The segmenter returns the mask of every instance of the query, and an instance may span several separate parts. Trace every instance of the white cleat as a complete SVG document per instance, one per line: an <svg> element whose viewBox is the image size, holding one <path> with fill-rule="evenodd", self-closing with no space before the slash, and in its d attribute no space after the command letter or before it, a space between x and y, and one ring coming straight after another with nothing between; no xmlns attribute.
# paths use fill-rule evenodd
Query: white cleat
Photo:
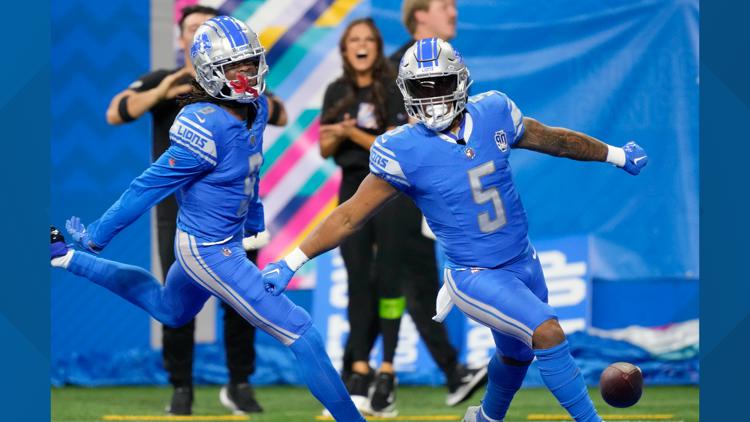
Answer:
<svg viewBox="0 0 750 422"><path fill-rule="evenodd" d="M482 410L481 406L470 406L467 410L462 421L463 422L504 422L501 420L495 420L490 418L486 416Z"/></svg>
<svg viewBox="0 0 750 422"><path fill-rule="evenodd" d="M398 416L399 412L394 403L385 408L378 410L373 409L372 405L368 402L363 409L360 409L360 412L365 416L369 416L381 418L394 418Z"/></svg>
<svg viewBox="0 0 750 422"><path fill-rule="evenodd" d="M352 401L359 412L364 416L368 413L366 413L369 409L369 401L366 396L356 395L351 396ZM332 418L332 415L328 409L324 408L322 412L322 416L328 418Z"/></svg>

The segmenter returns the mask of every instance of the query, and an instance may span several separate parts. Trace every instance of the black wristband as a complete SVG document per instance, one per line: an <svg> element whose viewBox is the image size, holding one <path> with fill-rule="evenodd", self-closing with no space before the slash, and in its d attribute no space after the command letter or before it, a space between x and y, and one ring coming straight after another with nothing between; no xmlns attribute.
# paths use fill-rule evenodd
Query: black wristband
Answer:
<svg viewBox="0 0 750 422"><path fill-rule="evenodd" d="M123 122L130 122L136 120L129 113L127 107L127 102L128 96L126 95L127 96L123 96L119 102L118 107L118 113Z"/></svg>
<svg viewBox="0 0 750 422"><path fill-rule="evenodd" d="M274 97L269 97L269 99L273 104L273 109L269 117L267 122L272 125L277 125L281 111L280 110L282 106L280 102Z"/></svg>

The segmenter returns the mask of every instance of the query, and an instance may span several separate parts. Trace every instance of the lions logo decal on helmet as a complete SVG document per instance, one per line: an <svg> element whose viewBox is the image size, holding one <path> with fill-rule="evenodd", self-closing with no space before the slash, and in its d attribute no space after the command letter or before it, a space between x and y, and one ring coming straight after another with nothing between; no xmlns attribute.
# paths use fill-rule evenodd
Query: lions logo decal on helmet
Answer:
<svg viewBox="0 0 750 422"><path fill-rule="evenodd" d="M191 59L200 53L204 53L211 49L211 43L208 35L204 32L194 38L193 44L191 48Z"/></svg>

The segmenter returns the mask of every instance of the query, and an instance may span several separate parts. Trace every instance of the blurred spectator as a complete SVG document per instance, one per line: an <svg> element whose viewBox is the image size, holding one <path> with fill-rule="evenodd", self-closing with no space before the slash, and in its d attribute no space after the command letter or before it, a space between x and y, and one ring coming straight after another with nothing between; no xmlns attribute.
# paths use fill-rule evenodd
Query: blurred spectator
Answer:
<svg viewBox="0 0 750 422"><path fill-rule="evenodd" d="M152 159L161 156L170 145L169 130L180 109L176 97L189 92L195 74L189 55L189 47L192 43L194 33L202 23L218 14L218 10L204 6L189 6L184 8L179 23L180 34L179 43L185 55L184 66L174 69L161 69L143 75L124 90L113 97L106 113L107 123L114 125L131 122L150 112L152 116ZM234 412L261 412L262 408L256 401L249 379L255 368L255 329L233 309L222 302L224 313L224 339L229 377L229 383L220 390L220 402ZM188 415L192 413L193 391L192 369L193 361L195 320L180 328L163 327L163 355L165 368L169 373L169 379L174 388L172 399L166 411L175 415ZM156 207L157 233L162 276L166 275L169 268L175 259L173 243L177 216L177 202L171 194ZM271 94L266 92L269 97L269 124L284 125L287 119L283 104ZM255 262L258 248L262 247L265 234L260 234L250 244L253 250L248 250L248 258Z"/></svg>
<svg viewBox="0 0 750 422"><path fill-rule="evenodd" d="M348 314L350 329L344 360L344 381L357 407L379 415L391 415L395 408L395 378L393 364L404 300L400 291L399 267L403 265L398 228L386 213L380 213L340 246L348 275ZM338 199L343 202L350 198L369 171L369 149L377 136L394 127L407 122L403 102L396 92L394 71L384 55L381 35L371 19L357 19L347 26L339 42L343 65L343 74L326 88L323 105L320 132L320 152L323 157L331 156L341 168L343 176ZM383 360L376 376L368 364L371 349L379 331L383 336ZM368 399L368 389L374 381L373 396Z"/></svg>
<svg viewBox="0 0 750 422"><path fill-rule="evenodd" d="M435 311L435 303L439 287L439 279L436 262L434 241L423 234L422 214L412 201L403 195L399 195L389 206L393 211L393 224L399 228L401 254L409 257L401 262L400 269L403 273L398 276L406 302L406 307L431 355L446 377L448 392L445 403L450 406L454 406L464 401L486 382L487 371L486 367L471 369L458 362L456 349L451 345L444 325L436 322L431 319ZM452 39L456 34L457 11L454 0L404 0L402 4L402 21L413 38L389 57L396 70L405 51L418 39L436 37L446 40ZM397 93L399 99L403 101L401 95Z"/></svg>
<svg viewBox="0 0 750 422"><path fill-rule="evenodd" d="M405 43L396 51L389 58L397 68L401 58L408 48L417 40L425 38L437 37L447 41L452 40L456 35L456 24L458 15L458 11L455 4L455 0L404 0L402 3L402 21L407 30L411 34L412 39Z"/></svg>

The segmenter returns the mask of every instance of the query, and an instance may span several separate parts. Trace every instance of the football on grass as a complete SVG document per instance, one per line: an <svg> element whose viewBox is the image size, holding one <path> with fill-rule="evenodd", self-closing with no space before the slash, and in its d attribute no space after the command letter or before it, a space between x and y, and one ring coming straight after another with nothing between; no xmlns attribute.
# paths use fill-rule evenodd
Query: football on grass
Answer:
<svg viewBox="0 0 750 422"><path fill-rule="evenodd" d="M600 379L600 392L605 402L614 407L623 408L632 406L638 402L642 394L643 386L643 378L641 370L637 366L624 362L618 362L610 365L602 372Z"/></svg>

